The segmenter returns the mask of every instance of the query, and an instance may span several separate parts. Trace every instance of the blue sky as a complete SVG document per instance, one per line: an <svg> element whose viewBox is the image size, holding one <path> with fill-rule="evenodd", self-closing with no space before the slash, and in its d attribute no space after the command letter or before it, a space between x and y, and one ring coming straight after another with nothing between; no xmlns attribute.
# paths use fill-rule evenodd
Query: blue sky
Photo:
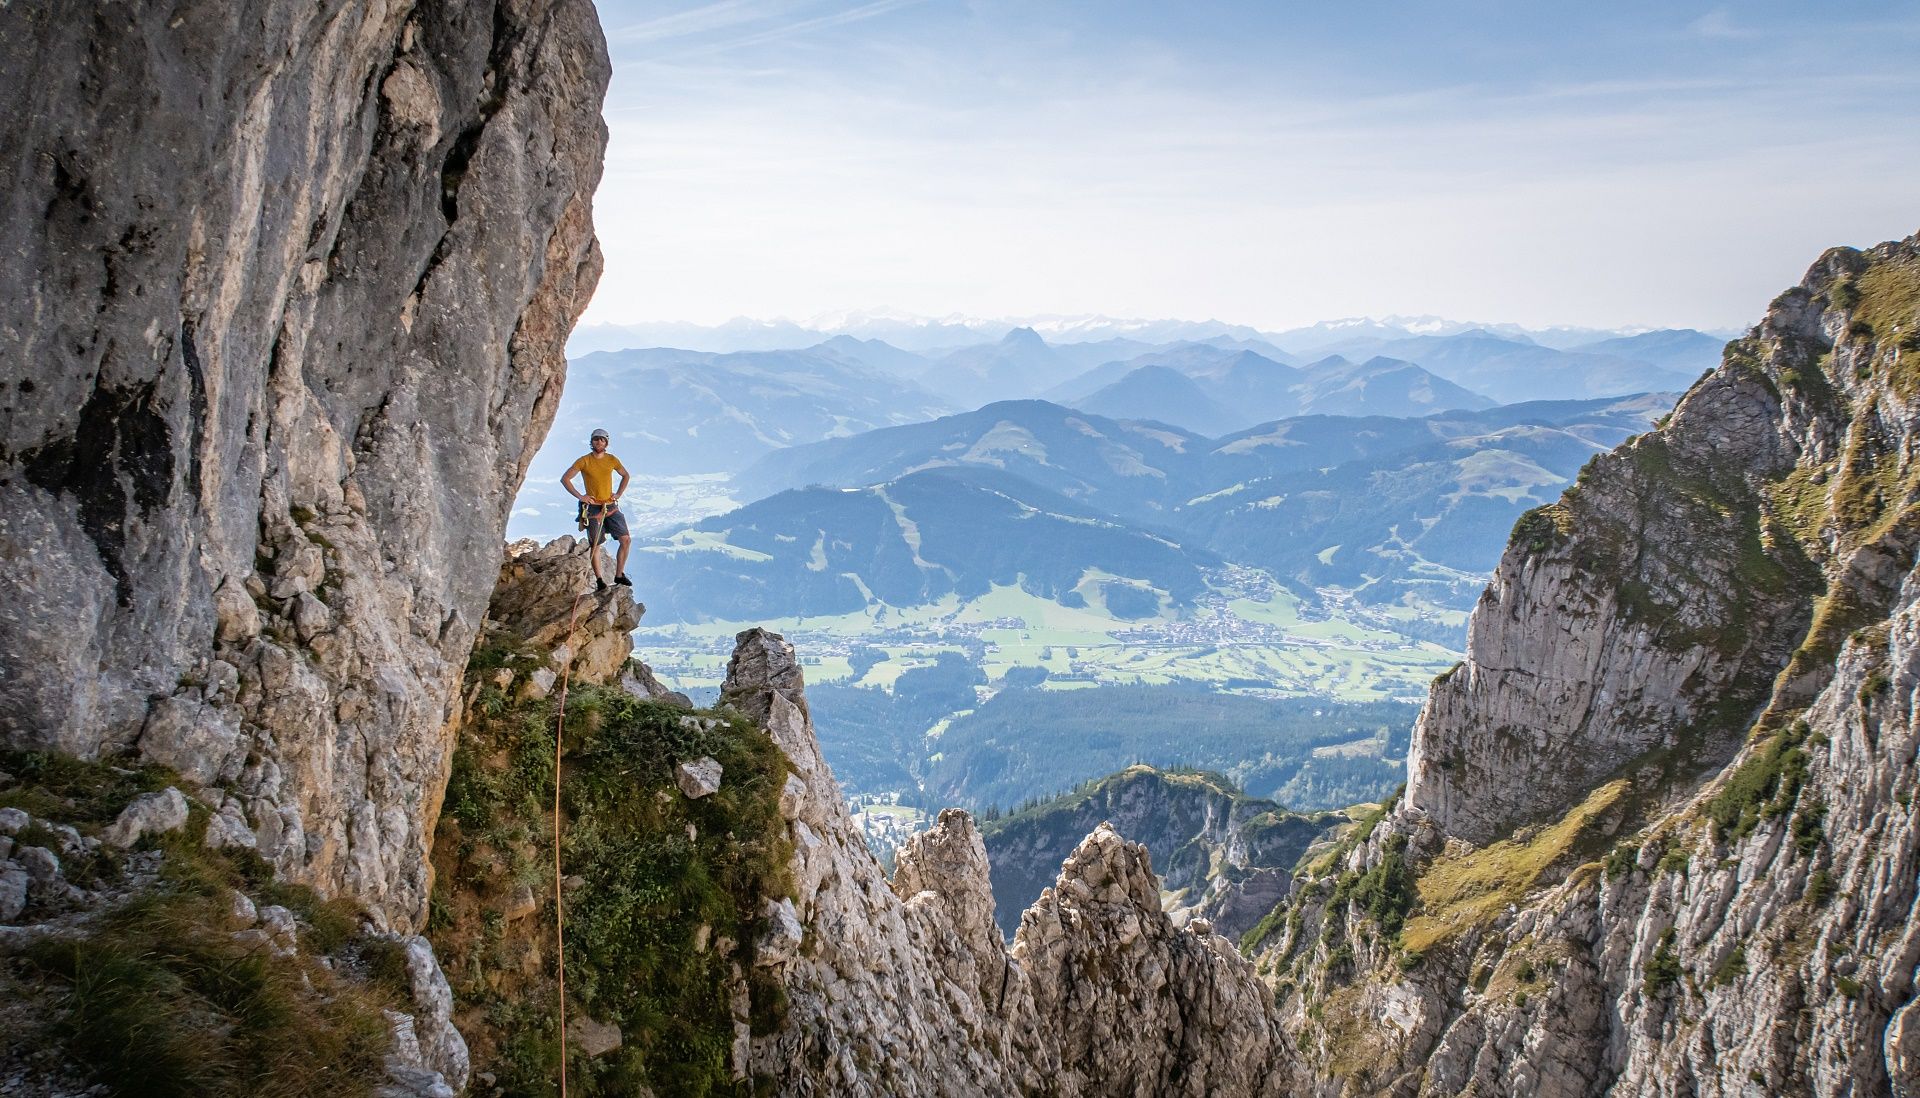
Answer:
<svg viewBox="0 0 1920 1098"><path fill-rule="evenodd" d="M1920 4L1855 3L1838 16L1805 4L1360 3L1345 5L1002 2L998 0L727 0L701 4L599 4L614 62L607 175L595 205L608 268L588 322L792 317L881 308L922 315L1095 314L1225 320L1273 329L1346 315L1420 314L1529 324L1745 326L1829 244L1868 244L1920 230Z"/></svg>

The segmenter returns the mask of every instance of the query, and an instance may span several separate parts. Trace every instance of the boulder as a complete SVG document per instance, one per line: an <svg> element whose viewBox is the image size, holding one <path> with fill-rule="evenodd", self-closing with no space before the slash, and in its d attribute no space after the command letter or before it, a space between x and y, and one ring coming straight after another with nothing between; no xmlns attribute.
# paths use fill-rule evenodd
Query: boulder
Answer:
<svg viewBox="0 0 1920 1098"><path fill-rule="evenodd" d="M635 697L664 703L687 709L694 708L691 699L684 693L671 690L659 681L649 666L637 659L629 659L620 680L620 687L628 694Z"/></svg>
<svg viewBox="0 0 1920 1098"><path fill-rule="evenodd" d="M14 859L25 871L30 880L37 886L50 886L63 881L61 863L53 852L43 847L27 845L16 852Z"/></svg>
<svg viewBox="0 0 1920 1098"><path fill-rule="evenodd" d="M143 759L172 769L194 786L209 787L221 780L237 777L245 752L245 742L235 721L216 707L206 704L198 694L181 694L160 698L152 704L138 744Z"/></svg>
<svg viewBox="0 0 1920 1098"><path fill-rule="evenodd" d="M257 837L247 823L240 802L233 798L228 798L217 812L210 817L203 842L210 849L232 848L257 849Z"/></svg>
<svg viewBox="0 0 1920 1098"><path fill-rule="evenodd" d="M791 899L783 898L777 901L769 901L765 911L768 926L756 942L754 964L761 966L779 965L796 957L804 937L804 929Z"/></svg>
<svg viewBox="0 0 1920 1098"><path fill-rule="evenodd" d="M519 696L522 701L535 701L542 700L549 696L558 678L553 670L543 667L532 670L520 687Z"/></svg>
<svg viewBox="0 0 1920 1098"><path fill-rule="evenodd" d="M632 650L631 631L639 624L645 608L633 600L631 588L616 585L603 592L595 592L585 544L568 535L543 545L526 539L507 546L487 615L497 630L534 650L548 653L547 662L556 669L570 665L575 680L608 686L620 681ZM610 572L610 563L603 561L603 569Z"/></svg>
<svg viewBox="0 0 1920 1098"><path fill-rule="evenodd" d="M180 828L188 822L189 810L186 798L176 787L169 787L163 791L145 794L135 798L100 836L107 844L122 848L131 847L144 835L166 833Z"/></svg>
<svg viewBox="0 0 1920 1098"><path fill-rule="evenodd" d="M600 1022L581 1014L570 1021L568 1031L569 1042L590 1058L597 1058L617 1049L622 1045L622 1032L616 1025Z"/></svg>
<svg viewBox="0 0 1920 1098"><path fill-rule="evenodd" d="M10 862L0 863L0 923L11 923L21 915L28 901L30 877L25 868Z"/></svg>
<svg viewBox="0 0 1920 1098"><path fill-rule="evenodd" d="M454 1004L451 988L426 937L414 936L405 940L407 970L415 1011L414 1019L424 1065L443 1076L456 1091L465 1089L469 1079L471 1062L468 1045L451 1020Z"/></svg>
<svg viewBox="0 0 1920 1098"><path fill-rule="evenodd" d="M717 792L721 785L723 770L722 765L710 756L681 763L675 769L675 780L682 793L690 799L699 799Z"/></svg>

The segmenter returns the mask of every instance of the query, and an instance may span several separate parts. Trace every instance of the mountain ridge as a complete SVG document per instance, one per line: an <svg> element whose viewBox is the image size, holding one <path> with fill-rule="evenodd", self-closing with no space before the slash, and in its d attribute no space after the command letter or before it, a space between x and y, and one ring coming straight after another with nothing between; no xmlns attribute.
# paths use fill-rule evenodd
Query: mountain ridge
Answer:
<svg viewBox="0 0 1920 1098"><path fill-rule="evenodd" d="M1868 249L1828 251L1686 397L1665 426L1595 462L1561 500L1522 519L1473 620L1468 662L1437 682L1414 735L1407 792L1374 826L1329 857L1249 942L1304 1050L1300 1092L1330 1094L1329 1070L1358 1092L1384 1092L1412 1071L1420 1094L1454 1094L1514 1077L1559 1078L1574 1093L1902 1091L1920 1080L1911 874L1885 872L1920 849L1904 791L1916 783L1907 697L1918 680L1913 575L1920 508L1909 452L1920 325L1920 237ZM1578 699L1603 693L1618 702L1582 713Z"/></svg>

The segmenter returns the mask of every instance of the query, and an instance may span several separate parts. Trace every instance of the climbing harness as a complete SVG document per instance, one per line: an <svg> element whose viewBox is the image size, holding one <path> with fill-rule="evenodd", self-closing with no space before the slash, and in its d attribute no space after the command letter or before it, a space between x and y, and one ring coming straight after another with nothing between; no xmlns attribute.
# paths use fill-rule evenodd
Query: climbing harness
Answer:
<svg viewBox="0 0 1920 1098"><path fill-rule="evenodd" d="M568 655L561 672L556 719L553 782L554 795L553 812L553 863L556 945L556 968L558 976L557 1012L560 1048L560 1097L567 1098L567 1064L564 935L563 885L561 852L561 749L578 609L586 593L577 593L573 599L565 647Z"/></svg>

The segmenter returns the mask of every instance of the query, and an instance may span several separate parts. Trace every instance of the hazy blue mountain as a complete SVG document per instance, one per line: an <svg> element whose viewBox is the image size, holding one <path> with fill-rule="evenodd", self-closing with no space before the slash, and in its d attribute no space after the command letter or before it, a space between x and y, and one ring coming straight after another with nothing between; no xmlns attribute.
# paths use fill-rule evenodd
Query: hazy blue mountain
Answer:
<svg viewBox="0 0 1920 1098"><path fill-rule="evenodd" d="M676 349L655 348L590 354L570 363L567 383L553 429L529 472L529 478L556 478L583 449L590 429L604 425L613 435L613 450L632 471L654 474L731 471L768 452L784 447L901 423L923 421L951 410L951 405L912 382L830 355L806 351L745 352L723 355Z"/></svg>
<svg viewBox="0 0 1920 1098"><path fill-rule="evenodd" d="M1212 398L1197 380L1170 366L1146 365L1132 370L1118 380L1075 402L1075 408L1111 418L1156 422L1174 425L1207 435L1225 433L1247 424L1246 414Z"/></svg>
<svg viewBox="0 0 1920 1098"><path fill-rule="evenodd" d="M1305 470L1332 470L1358 461L1388 468L1398 461L1415 460L1420 452L1449 441L1490 437L1515 427L1551 427L1596 448L1609 449L1647 428L1674 405L1676 394L1647 394L1615 399L1527 402L1475 411L1458 410L1417 418L1389 417L1301 416L1266 424L1214 440L1204 453L1194 486L1206 485L1221 498L1244 492L1263 478Z"/></svg>
<svg viewBox="0 0 1920 1098"><path fill-rule="evenodd" d="M1060 355L1030 328L1016 328L996 343L961 348L938 359L920 378L925 387L958 403L980 403L1033 396L1075 374L1075 363Z"/></svg>
<svg viewBox="0 0 1920 1098"><path fill-rule="evenodd" d="M736 475L736 489L752 497L807 485L863 486L892 480L920 469L945 466L982 466L1011 472L1091 506L1155 526L1178 523L1173 510L1190 500L1243 490L1244 484L1280 473L1333 468L1354 461L1384 462L1450 440L1485 436L1516 426L1551 426L1594 446L1606 449L1645 429L1674 403L1670 394L1586 401L1547 401L1441 413L1420 418L1313 415L1283 419L1212 439L1174 428L1108 418L1041 401L1008 401L932 421L828 440L769 454Z"/></svg>
<svg viewBox="0 0 1920 1098"><path fill-rule="evenodd" d="M1577 346L1572 349L1585 353L1630 358L1694 377L1719 365L1727 340L1692 329L1666 329L1629 336L1610 338Z"/></svg>
<svg viewBox="0 0 1920 1098"><path fill-rule="evenodd" d="M1478 329L1453 335L1416 337L1387 342L1374 347L1371 353L1412 362L1460 386L1505 404L1522 401L1593 398L1654 391L1685 391L1697 375L1656 366L1642 360L1611 355L1561 351Z"/></svg>
<svg viewBox="0 0 1920 1098"><path fill-rule="evenodd" d="M1362 363L1324 361L1305 368L1297 414L1329 414L1363 416L1418 416L1458 409L1475 410L1491 407L1496 402L1453 383L1412 363L1379 355Z"/></svg>
<svg viewBox="0 0 1920 1098"><path fill-rule="evenodd" d="M1136 354L1133 358L1103 362L1041 393L1039 399L1062 405L1072 405L1117 382L1146 363L1139 361L1144 357Z"/></svg>
<svg viewBox="0 0 1920 1098"><path fill-rule="evenodd" d="M1450 336L1480 329L1519 342L1535 342L1532 332L1518 325L1465 322L1427 315L1410 317L1402 316L1345 318L1325 321L1267 336L1274 344L1292 353L1313 357L1336 353L1362 358L1381 343L1425 336ZM1585 336L1589 340L1619 333L1593 331Z"/></svg>
<svg viewBox="0 0 1920 1098"><path fill-rule="evenodd" d="M1559 325L1542 328L1524 329L1531 342L1547 347L1564 350L1577 350L1599 341L1632 336L1634 332L1587 327ZM1485 325L1474 325L1474 327L1490 327Z"/></svg>
<svg viewBox="0 0 1920 1098"><path fill-rule="evenodd" d="M1359 364L1335 355L1297 369L1248 350L1237 351L1205 344L1187 344L1143 355L1128 362L1105 364L1049 391L1052 397L1082 409L1115 418L1159 421L1209 435L1225 434L1284 417L1313 414L1417 416L1455 408L1480 409L1494 403L1408 362L1378 357Z"/></svg>
<svg viewBox="0 0 1920 1098"><path fill-rule="evenodd" d="M1396 323L1365 318L1346 318L1318 323L1271 334L1267 338L1284 350L1297 355L1320 357L1337 352L1342 347L1350 347L1370 341L1381 342L1409 338L1415 333Z"/></svg>
<svg viewBox="0 0 1920 1098"><path fill-rule="evenodd" d="M1102 512L998 470L950 468L921 471L885 484L859 489L813 488L784 492L671 534L639 541L631 570L649 593L650 622L828 615L859 611L875 601L894 606L919 606L952 595L980 597L997 585L1012 585L1067 606L1102 605L1117 618L1152 617L1167 607L1189 605L1205 590L1202 569L1219 563L1213 555L1128 526ZM1108 578L1088 579L1090 569Z"/></svg>
<svg viewBox="0 0 1920 1098"><path fill-rule="evenodd" d="M897 377L911 379L916 378L931 366L931 360L921 355L895 347L879 339L861 339L847 335L838 335L807 349L814 353L832 357Z"/></svg>
<svg viewBox="0 0 1920 1098"><path fill-rule="evenodd" d="M1050 344L1056 354L1079 370L1087 370L1105 364L1123 362L1157 350L1162 346L1129 338L1112 338L1103 340L1077 343L1058 343Z"/></svg>
<svg viewBox="0 0 1920 1098"><path fill-rule="evenodd" d="M1527 510L1554 501L1589 458L1610 448L1632 431L1588 423L1583 431L1548 425L1514 426L1328 467L1305 467L1273 474L1191 503L1169 519L1171 525L1234 561L1261 567L1304 588L1332 585L1361 588L1363 601L1390 602L1413 590L1430 602L1470 606L1505 545L1513 523Z"/></svg>
<svg viewBox="0 0 1920 1098"><path fill-rule="evenodd" d="M1250 425L1300 413L1303 394L1311 381L1309 371L1296 368L1253 351L1224 348L1228 356L1192 370L1211 398L1236 411L1235 420L1227 430L1236 430Z"/></svg>
<svg viewBox="0 0 1920 1098"><path fill-rule="evenodd" d="M1641 431L1672 406L1669 395L1612 400L1539 402L1417 417L1298 416L1212 440L1170 428L1118 421L1035 401L1007 402L944 419L801 447L771 455L739 478L749 490L774 490L794 482L866 486L938 466L983 466L1038 481L1086 506L1239 562L1262 567L1298 587L1367 585L1363 599L1388 602L1413 589L1434 602L1469 603L1496 560L1514 520L1526 509L1556 498L1587 458Z"/></svg>
<svg viewBox="0 0 1920 1098"><path fill-rule="evenodd" d="M864 486L893 480L917 470L941 466L984 467L1014 473L1047 489L1112 513L1150 519L1186 497L1187 467L1198 463L1208 442L1190 431L1113 420L1039 400L998 402L970 412L779 451L753 463L735 478L741 494L755 496L808 485Z"/></svg>
<svg viewBox="0 0 1920 1098"><path fill-rule="evenodd" d="M1218 336L1194 341L1230 351L1249 351L1269 360L1290 366L1299 366L1303 360L1265 339L1232 338L1224 336Z"/></svg>
<svg viewBox="0 0 1920 1098"><path fill-rule="evenodd" d="M1240 345L1248 341L1186 342L1151 348L1124 360L1108 360L1041 393L1042 399L1073 405L1114 384L1133 371L1147 366L1170 367L1190 376L1219 378L1238 372L1242 385L1260 373L1262 385L1282 392L1300 380L1289 363ZM1278 410L1247 423L1293 413L1289 410Z"/></svg>
<svg viewBox="0 0 1920 1098"><path fill-rule="evenodd" d="M819 342L825 334L785 320L762 321L739 317L720 325L702 325L680 322L657 322L619 325L595 324L576 326L567 341L567 354L570 361L593 353L641 348L673 347L715 353L796 349Z"/></svg>

